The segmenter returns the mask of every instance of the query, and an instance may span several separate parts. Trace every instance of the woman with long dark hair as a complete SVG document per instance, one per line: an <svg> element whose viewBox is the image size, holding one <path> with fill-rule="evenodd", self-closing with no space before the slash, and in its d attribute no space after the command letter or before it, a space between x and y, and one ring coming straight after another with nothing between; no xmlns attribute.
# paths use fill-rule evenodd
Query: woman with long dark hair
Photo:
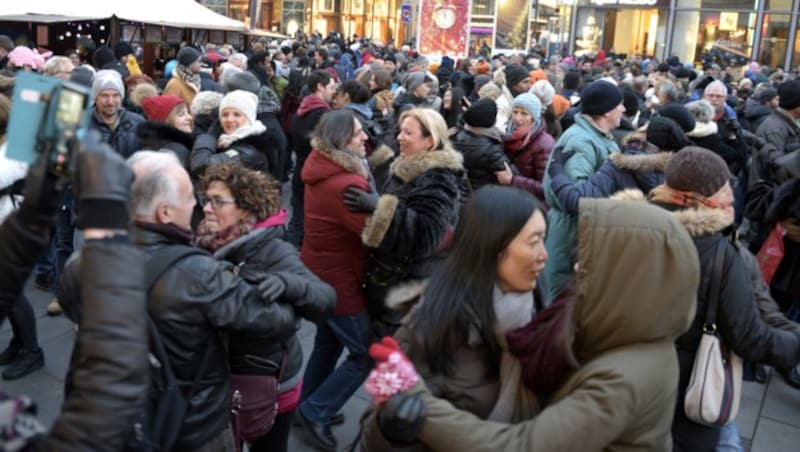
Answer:
<svg viewBox="0 0 800 452"><path fill-rule="evenodd" d="M461 87L450 87L444 93L442 101L441 113L447 125L449 131L454 132L460 122L465 110L462 102L466 95Z"/></svg>
<svg viewBox="0 0 800 452"><path fill-rule="evenodd" d="M537 311L544 308L543 291L537 280L547 258L544 242L546 227L544 214L538 201L527 192L509 187L487 186L474 193L464 210L463 217L456 231L454 245L444 264L431 278L422 300L413 310L395 336L432 392L480 418L503 422L515 422L533 415L537 409L535 400L522 383L519 363L506 350L505 333L528 323ZM370 415L363 423L364 439L363 450L392 450L392 445L375 426L376 419Z"/></svg>

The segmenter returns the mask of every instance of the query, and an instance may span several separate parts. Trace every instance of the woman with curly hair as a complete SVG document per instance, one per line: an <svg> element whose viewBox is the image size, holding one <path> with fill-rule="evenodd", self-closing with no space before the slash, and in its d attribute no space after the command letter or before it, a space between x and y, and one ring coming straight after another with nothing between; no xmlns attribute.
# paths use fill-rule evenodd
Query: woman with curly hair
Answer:
<svg viewBox="0 0 800 452"><path fill-rule="evenodd" d="M292 245L284 241L287 212L280 207L280 197L276 182L264 173L248 169L233 161L222 164L209 166L200 182L200 200L205 218L198 227L196 245L209 251L218 259L228 261L235 265L238 276L251 283L260 282L260 286L272 294L271 302L290 304L298 315L316 323L322 322L332 313L336 298L334 290L305 267ZM269 377L278 377L276 398L270 406L277 402L277 416L273 425L266 428L246 424L246 417L240 417L239 430L252 451L286 451L292 416L299 402L302 385L302 351L294 329L282 335L251 333L238 333L229 336L229 362L234 392L238 390L243 405L262 400L267 389ZM238 383L245 379L251 382L246 386Z"/></svg>

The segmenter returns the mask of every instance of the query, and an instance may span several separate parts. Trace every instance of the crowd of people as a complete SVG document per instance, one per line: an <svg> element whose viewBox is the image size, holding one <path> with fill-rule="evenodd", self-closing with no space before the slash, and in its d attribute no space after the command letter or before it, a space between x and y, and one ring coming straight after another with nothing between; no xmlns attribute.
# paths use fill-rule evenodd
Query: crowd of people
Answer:
<svg viewBox="0 0 800 452"><path fill-rule="evenodd" d="M754 62L745 68L633 57L624 60L603 52L578 58L524 54L432 59L411 49L362 40L351 43L334 34L281 42L259 41L241 53L226 45L182 46L157 78L141 73L139 52L126 43L97 47L84 40L75 52L53 57L0 36L0 143L5 143L15 76L25 70L87 85L92 97L88 136L69 184L46 171L47 158L29 166L9 159L0 147L2 313L10 319L14 335L0 356L4 380L20 379L44 366L34 314L22 288L29 273L37 287L54 293L47 314L67 316L79 328L67 377L63 410L52 430L28 429L36 450L142 450L147 447L184 451L287 451L291 429L300 429L309 447L332 451L341 448L331 428L343 422L342 407L364 383L377 400L360 419L361 433L350 445L365 450L585 450L743 451L735 422L702 423L687 414L684 404L710 309L715 313L714 329L726 349L745 360L745 378L765 382L767 365L800 390L800 80ZM317 326L312 350L303 350L297 336L302 319ZM382 346L405 371L385 377ZM26 440L21 428L3 427L5 442ZM28 403L15 402L10 419L29 418Z"/></svg>

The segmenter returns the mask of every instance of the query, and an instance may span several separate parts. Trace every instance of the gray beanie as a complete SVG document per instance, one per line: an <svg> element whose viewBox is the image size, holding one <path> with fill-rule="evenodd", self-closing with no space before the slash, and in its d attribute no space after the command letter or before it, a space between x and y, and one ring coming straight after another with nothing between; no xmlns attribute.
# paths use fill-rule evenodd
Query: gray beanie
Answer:
<svg viewBox="0 0 800 452"><path fill-rule="evenodd" d="M404 79L403 84L408 94L412 94L417 88L427 81L429 81L425 72L414 72L412 73L408 73Z"/></svg>
<svg viewBox="0 0 800 452"><path fill-rule="evenodd" d="M261 87L259 80L254 74L248 71L244 71L236 73L227 79L224 88L226 93L237 90L243 90L258 95Z"/></svg>
<svg viewBox="0 0 800 452"><path fill-rule="evenodd" d="M99 93L104 90L111 89L118 91L121 97L125 97L125 88L120 73L115 70L99 70L94 77L91 90L93 99L96 99Z"/></svg>
<svg viewBox="0 0 800 452"><path fill-rule="evenodd" d="M201 55L199 51L189 46L185 46L179 50L176 58L179 64L185 67L189 66L200 59Z"/></svg>

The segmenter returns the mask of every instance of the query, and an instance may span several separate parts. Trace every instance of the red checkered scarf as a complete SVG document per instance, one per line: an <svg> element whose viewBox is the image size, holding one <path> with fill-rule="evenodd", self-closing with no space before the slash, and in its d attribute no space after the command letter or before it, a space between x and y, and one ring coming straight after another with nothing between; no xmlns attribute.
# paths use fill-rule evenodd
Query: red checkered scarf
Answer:
<svg viewBox="0 0 800 452"><path fill-rule="evenodd" d="M703 207L716 209L721 207L716 201L710 198L694 192L684 191L674 189L664 184L656 187L649 193L648 197L650 201L670 204L688 208L692 208Z"/></svg>

